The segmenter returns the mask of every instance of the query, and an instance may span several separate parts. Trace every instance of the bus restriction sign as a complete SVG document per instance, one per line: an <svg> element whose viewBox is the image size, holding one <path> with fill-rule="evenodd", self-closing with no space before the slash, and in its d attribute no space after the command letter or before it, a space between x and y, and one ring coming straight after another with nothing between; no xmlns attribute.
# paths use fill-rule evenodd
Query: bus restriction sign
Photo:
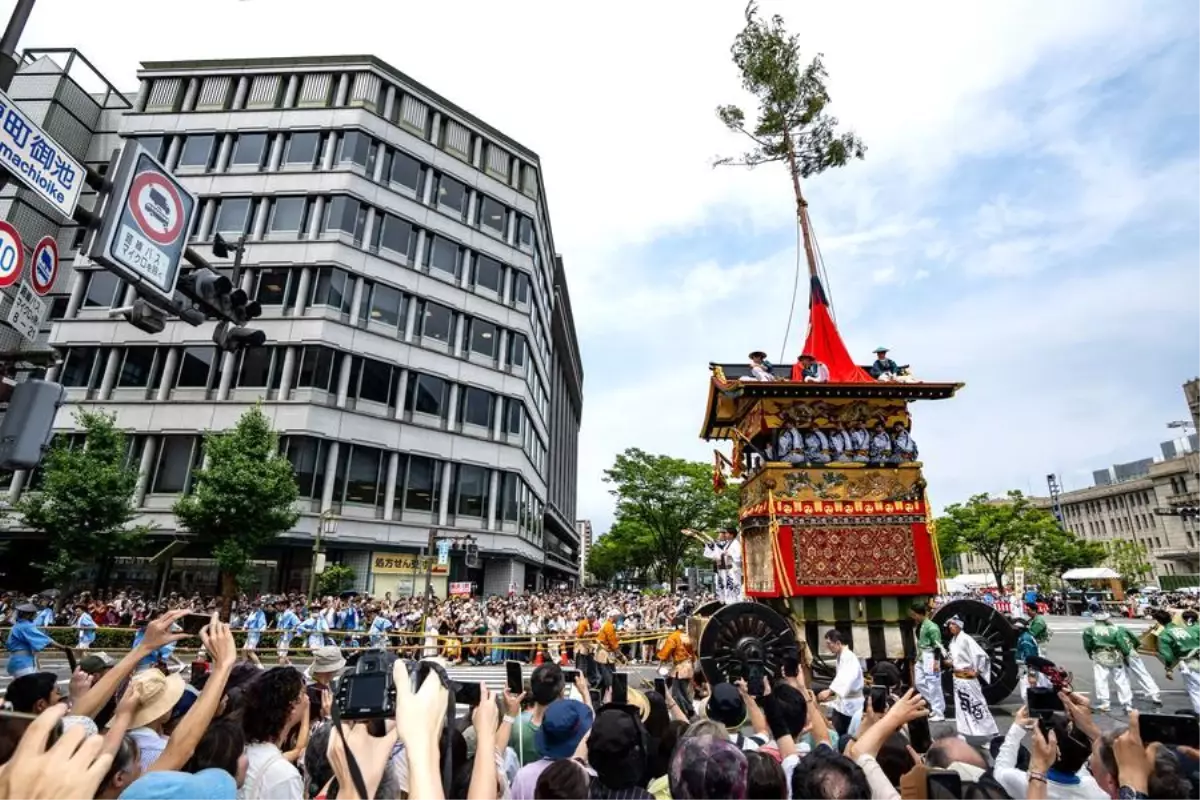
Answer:
<svg viewBox="0 0 1200 800"><path fill-rule="evenodd" d="M42 238L33 250L31 280L33 290L40 296L44 296L50 292L58 275L59 265L59 256L57 243L54 237L49 235Z"/></svg>

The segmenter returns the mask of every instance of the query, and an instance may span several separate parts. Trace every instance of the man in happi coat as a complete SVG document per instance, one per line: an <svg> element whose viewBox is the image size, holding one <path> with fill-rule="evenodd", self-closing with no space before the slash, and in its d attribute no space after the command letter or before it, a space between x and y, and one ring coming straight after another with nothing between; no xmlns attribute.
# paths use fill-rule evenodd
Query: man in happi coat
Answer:
<svg viewBox="0 0 1200 800"><path fill-rule="evenodd" d="M930 722L944 720L945 704L940 671L940 655L942 651L942 637L937 625L929 617L928 604L922 601L913 604L910 611L910 616L917 625L917 648L920 656L914 665L914 685L930 707Z"/></svg>
<svg viewBox="0 0 1200 800"><path fill-rule="evenodd" d="M1158 654L1164 665L1168 679L1173 680L1175 669L1179 670L1193 710L1200 715L1200 627L1194 624L1181 625L1173 621L1171 614L1164 610L1158 610L1152 614L1160 627L1158 634Z"/></svg>
<svg viewBox="0 0 1200 800"><path fill-rule="evenodd" d="M980 681L991 681L991 664L989 656L971 636L964 632L961 618L954 616L945 623L952 637L949 646L948 666L953 670L953 692L956 709L955 719L958 733L963 736L998 736L998 728L983 693Z"/></svg>
<svg viewBox="0 0 1200 800"><path fill-rule="evenodd" d="M1092 613L1094 623L1082 632L1084 650L1093 662L1095 689L1098 710L1107 712L1110 708L1109 682L1110 677L1117 688L1117 698L1127 713L1132 709L1132 692L1126 670L1126 659L1130 650L1130 645L1111 622L1109 612L1098 610Z"/></svg>

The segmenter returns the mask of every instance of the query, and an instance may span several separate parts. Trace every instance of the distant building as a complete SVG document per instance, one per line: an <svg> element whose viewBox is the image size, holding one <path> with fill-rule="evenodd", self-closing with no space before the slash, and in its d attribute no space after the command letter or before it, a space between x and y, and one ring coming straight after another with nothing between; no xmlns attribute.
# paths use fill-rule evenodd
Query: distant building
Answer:
<svg viewBox="0 0 1200 800"><path fill-rule="evenodd" d="M580 541L579 550L579 568L580 583L586 585L588 582L588 577L586 571L586 564L590 553L590 549L592 542L592 525L590 520L575 520L575 527Z"/></svg>
<svg viewBox="0 0 1200 800"><path fill-rule="evenodd" d="M1185 396L1191 415L1193 428L1200 430L1200 378L1194 378L1183 385Z"/></svg>

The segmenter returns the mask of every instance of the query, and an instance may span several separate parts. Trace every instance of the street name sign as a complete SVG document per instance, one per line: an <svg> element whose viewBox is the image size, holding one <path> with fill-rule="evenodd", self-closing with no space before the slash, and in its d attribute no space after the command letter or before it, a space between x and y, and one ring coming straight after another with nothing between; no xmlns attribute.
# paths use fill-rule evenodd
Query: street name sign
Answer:
<svg viewBox="0 0 1200 800"><path fill-rule="evenodd" d="M0 163L15 177L67 219L71 219L79 199L85 178L85 167L40 128L4 93L0 91Z"/></svg>

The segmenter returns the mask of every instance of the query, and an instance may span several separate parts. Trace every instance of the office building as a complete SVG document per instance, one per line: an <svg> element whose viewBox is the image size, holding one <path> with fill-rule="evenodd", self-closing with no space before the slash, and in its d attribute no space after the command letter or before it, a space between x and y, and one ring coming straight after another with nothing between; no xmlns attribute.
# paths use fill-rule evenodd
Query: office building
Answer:
<svg viewBox="0 0 1200 800"><path fill-rule="evenodd" d="M590 553L592 542L592 525L590 520L577 520L575 523L580 542L579 555L579 572L581 579L581 583L588 584L589 580L586 570L587 561Z"/></svg>
<svg viewBox="0 0 1200 800"><path fill-rule="evenodd" d="M483 595L577 583L579 539L574 527L577 438L582 406L582 369L562 259L556 254L539 157L528 148L373 56L146 62L125 102L97 109L82 159L101 167L124 139L135 139L165 164L200 201L189 240L220 269L231 265L209 253L214 238L246 242L240 285L262 305L267 347L224 353L211 343L212 323L198 327L172 321L160 335L148 335L109 314L135 297L132 288L78 254L83 237L65 228L59 239L74 265L59 278L49 342L65 359L52 374L70 390L57 424L69 433L76 407L115 411L142 476L135 499L158 539L182 538L170 509L203 461L202 434L227 428L257 402L272 420L299 480L301 521L256 560L261 590L306 588L318 515L329 510L340 517L335 534L323 538L329 561L354 567L358 589L383 594L421 593L427 563L416 558L433 528L446 537L473 537L482 557L479 568L467 568L461 550L435 572L434 588L469 581ZM215 587L215 571L197 546L179 552L166 584L183 590ZM124 569L138 579L166 567L133 558ZM16 78L27 86L48 59L27 64ZM30 477L18 474L9 485L16 498Z"/></svg>

